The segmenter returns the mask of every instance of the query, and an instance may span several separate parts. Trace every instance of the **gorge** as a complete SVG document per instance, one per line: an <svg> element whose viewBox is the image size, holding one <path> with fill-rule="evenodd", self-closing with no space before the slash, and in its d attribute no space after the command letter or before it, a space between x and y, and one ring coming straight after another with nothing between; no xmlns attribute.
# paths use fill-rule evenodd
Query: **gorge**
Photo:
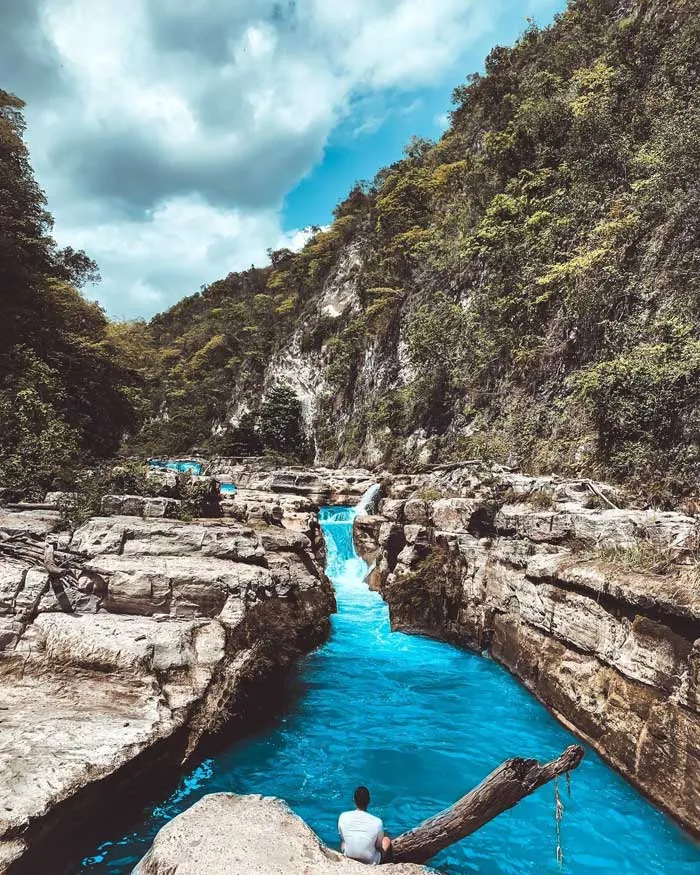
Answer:
<svg viewBox="0 0 700 875"><path fill-rule="evenodd" d="M529 21L513 47L495 46L483 69L455 89L448 121L437 141L413 138L400 159L352 187L326 226L309 229L300 248L269 249L269 262L216 279L149 320L116 321L79 291L99 273L89 256L53 239L51 216L28 159L22 99L0 91L0 875L128 875L171 875L187 864L186 875L266 873L266 853L250 856L250 842L273 843L274 875L358 869L334 854L337 818L356 784L367 783L390 833L397 834L452 803L510 755L550 759L577 738L587 753L571 780L548 785L434 860L444 875L534 875L561 870L572 875L690 875L700 868L700 108L700 0L572 0L548 27ZM293 19L298 4L272 4L271 21ZM279 856L274 829L287 835L299 858Z"/></svg>
<svg viewBox="0 0 700 875"><path fill-rule="evenodd" d="M125 875L148 849L158 829L205 794L223 792L258 793L283 797L330 846L337 845L336 822L353 786L365 780L372 788L376 810L395 834L454 801L507 755L526 754L545 759L563 748L572 737L497 663L425 638L392 633L385 603L365 585L368 567L355 553L352 541L354 510L331 506L320 513L327 544L329 574L334 583L338 605L329 642L294 669L279 714L270 725L204 762L184 777L174 795L149 809L145 820L127 834L102 844L72 874ZM589 751L583 764L572 776L572 797L561 788L565 810L562 838L566 872L654 873L669 867L680 873L694 871L700 861L700 849ZM457 875L475 870L492 873L557 871L553 794L549 786L433 861L440 871Z"/></svg>

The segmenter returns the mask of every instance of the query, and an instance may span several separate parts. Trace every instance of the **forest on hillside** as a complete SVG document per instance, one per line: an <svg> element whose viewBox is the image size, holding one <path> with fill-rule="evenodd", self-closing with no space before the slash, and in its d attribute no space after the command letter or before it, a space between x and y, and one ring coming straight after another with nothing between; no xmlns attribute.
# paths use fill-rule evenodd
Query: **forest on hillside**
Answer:
<svg viewBox="0 0 700 875"><path fill-rule="evenodd" d="M98 266L83 252L69 248L59 249L51 236L52 220L44 195L34 178L24 140L23 102L18 97L0 89L0 288L2 292L2 315L0 329L0 486L25 495L70 481L76 465L112 456L119 448L123 434L139 425L133 394L142 377L125 365L110 336L112 327L100 308L83 297L78 289L98 278Z"/></svg>
<svg viewBox="0 0 700 875"><path fill-rule="evenodd" d="M272 251L270 266L229 275L148 322L111 324L75 290L96 268L81 252L57 251L49 236L50 220L21 142L21 103L3 92L0 140L3 238L0 269L11 336L3 339L1 406L12 426L0 437L0 479L11 480L34 458L44 466L44 484L76 455L108 456L119 448L126 453L182 453L196 446L217 453L258 452L266 448L330 462L365 461L367 446L379 447L381 463L398 469L419 464L410 438L419 431L431 462L478 456L533 470L595 475L625 482L660 505L697 492L700 451L700 1L691 0L575 0L547 29L531 25L513 48L495 47L481 73L455 89L450 126L438 142L414 139L400 160L355 187L337 207L331 227L317 232L300 252ZM313 362L318 376L315 413L302 448L299 407L292 388L270 382L270 363L293 343L296 354ZM326 314L318 301L351 252L353 305L337 317ZM270 391L283 412L284 434L271 433L263 407ZM377 370L370 384L362 371L367 361Z"/></svg>

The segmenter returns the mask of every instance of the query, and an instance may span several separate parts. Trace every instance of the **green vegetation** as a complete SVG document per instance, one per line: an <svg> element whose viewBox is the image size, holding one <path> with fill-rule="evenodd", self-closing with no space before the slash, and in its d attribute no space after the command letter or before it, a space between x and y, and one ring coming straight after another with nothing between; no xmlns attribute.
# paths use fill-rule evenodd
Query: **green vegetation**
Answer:
<svg viewBox="0 0 700 875"><path fill-rule="evenodd" d="M68 248L59 250L50 235L52 220L45 208L45 198L34 180L23 139L22 101L0 89L0 288L2 292L2 318L0 322L0 483L10 494L39 497L58 478L66 478L76 462L108 457L118 449L123 434L136 424L136 412L129 394L137 382L137 375L119 360L110 336L108 323L100 307L83 299L77 288L97 276L97 267L84 253Z"/></svg>
<svg viewBox="0 0 700 875"><path fill-rule="evenodd" d="M263 395L276 355L293 353L315 375L316 419L312 424L317 453L328 462L361 461L402 467L469 456L516 464L535 472L581 474L626 482L660 506L697 493L700 453L700 0L570 0L568 9L544 30L531 24L514 47L493 49L484 70L456 89L450 127L438 142L413 139L400 160L349 192L328 229L317 229L302 251L271 251L269 267L228 275L147 323L107 326L101 314L73 290L95 267L82 253L58 253L47 235L50 224L20 141L19 103L4 95L2 149L12 140L21 171L8 174L3 155L3 186L12 185L17 240L11 253L0 252L1 281L14 292L6 307L13 330L0 404L14 419L0 449L0 470L19 478L23 458L37 459L37 477L43 484L77 452L109 453L124 432L126 453L185 453L195 446L220 453L277 451L301 459L311 455L293 387ZM324 304L340 287L353 302L338 316ZM119 371L108 371L106 349L118 349ZM31 314L37 312L53 314L39 330ZM97 396L105 411L87 414ZM249 411L230 427L232 411Z"/></svg>
<svg viewBox="0 0 700 875"><path fill-rule="evenodd" d="M307 456L306 436L303 431L303 422L301 405L293 390L288 385L278 384L271 389L260 408L258 429L263 446L281 454Z"/></svg>
<svg viewBox="0 0 700 875"><path fill-rule="evenodd" d="M188 475L177 475L173 481L147 476L146 465L131 460L117 463L104 463L93 468L79 468L71 473L70 483L63 484L71 491L59 504L66 523L75 526L100 513L102 498L106 495L126 495L175 498L181 501L180 509L172 515L182 519L220 516L220 486L214 478L194 480Z"/></svg>
<svg viewBox="0 0 700 875"><path fill-rule="evenodd" d="M672 552L667 548L663 548L647 540L640 540L630 547L601 548L596 557L605 562L629 572L644 573L662 575L677 575L692 572L697 573L697 566L684 566L676 564Z"/></svg>

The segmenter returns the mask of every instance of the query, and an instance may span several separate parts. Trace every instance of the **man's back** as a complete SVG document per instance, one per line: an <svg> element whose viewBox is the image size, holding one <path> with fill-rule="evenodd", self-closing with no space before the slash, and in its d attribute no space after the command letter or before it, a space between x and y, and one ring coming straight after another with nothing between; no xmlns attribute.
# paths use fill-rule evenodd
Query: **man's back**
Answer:
<svg viewBox="0 0 700 875"><path fill-rule="evenodd" d="M363 810L356 809L341 814L338 823L338 829L343 842L343 851L346 857L367 863L381 863L381 853L378 849L383 835L383 823L381 819Z"/></svg>

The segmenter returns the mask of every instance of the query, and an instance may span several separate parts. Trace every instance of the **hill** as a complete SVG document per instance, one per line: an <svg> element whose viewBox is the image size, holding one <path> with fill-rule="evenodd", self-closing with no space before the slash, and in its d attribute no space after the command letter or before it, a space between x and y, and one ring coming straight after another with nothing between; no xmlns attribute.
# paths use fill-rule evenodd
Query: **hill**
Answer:
<svg viewBox="0 0 700 875"><path fill-rule="evenodd" d="M322 461L404 466L475 456L516 463L534 471L586 472L633 484L661 502L693 489L700 469L698 406L700 395L699 291L700 171L700 5L694 0L574 0L548 29L531 25L514 47L493 49L484 71L456 89L450 127L438 143L413 140L402 158L367 184L359 183L336 209L333 225L317 233L301 252L274 251L269 268L230 275L155 318L147 330L160 367L153 409L170 415L150 422L146 438L166 451L185 450L195 442L223 452L244 448L265 392L286 383L301 402L308 433Z"/></svg>

